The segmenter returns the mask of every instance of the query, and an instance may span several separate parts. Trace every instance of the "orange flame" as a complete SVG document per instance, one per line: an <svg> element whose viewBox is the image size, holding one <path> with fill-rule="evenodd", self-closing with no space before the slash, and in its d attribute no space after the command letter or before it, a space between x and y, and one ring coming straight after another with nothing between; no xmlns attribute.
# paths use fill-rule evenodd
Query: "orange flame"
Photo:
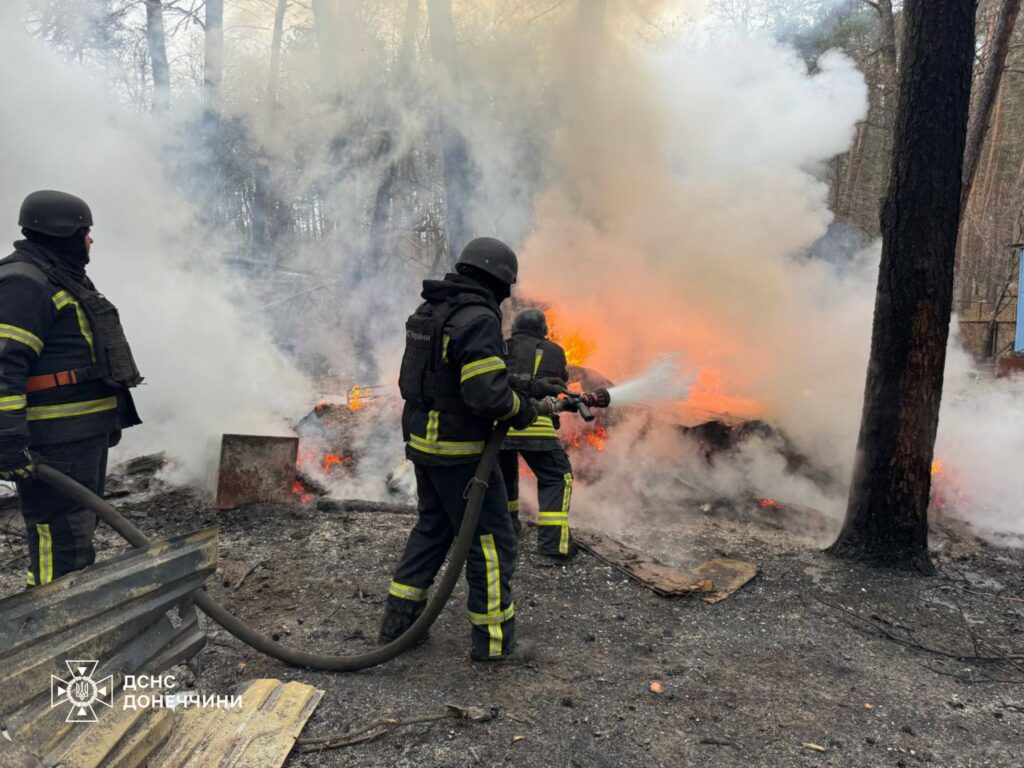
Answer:
<svg viewBox="0 0 1024 768"><path fill-rule="evenodd" d="M296 479L293 483L292 488L292 492L300 498L301 503L308 503L313 500L313 495L307 492L305 487L301 480Z"/></svg>
<svg viewBox="0 0 1024 768"><path fill-rule="evenodd" d="M343 466L349 464L352 460L352 455L347 455L343 456L337 454L329 453L325 455L322 466L324 473L328 473L336 466Z"/></svg>
<svg viewBox="0 0 1024 768"><path fill-rule="evenodd" d="M768 498L758 498L757 502L762 508L769 509L778 509L782 507L782 504L772 499Z"/></svg>
<svg viewBox="0 0 1024 768"><path fill-rule="evenodd" d="M370 389L368 388L364 391L359 385L355 385L348 395L347 402L347 407L352 411L360 410L364 405L364 396L368 396L370 393Z"/></svg>
<svg viewBox="0 0 1024 768"><path fill-rule="evenodd" d="M942 472L944 464L943 460L937 459L932 462L931 468L931 472L932 476L936 476Z"/></svg>
<svg viewBox="0 0 1024 768"><path fill-rule="evenodd" d="M559 311L554 309L548 309L545 314L548 322L549 330L549 338L562 346L565 351L568 365L583 366L596 348L596 344L585 337L578 327L569 327Z"/></svg>
<svg viewBox="0 0 1024 768"><path fill-rule="evenodd" d="M606 449L607 433L606 429L603 427L598 427L591 432L586 433L585 438L586 442L592 447L599 451L603 451Z"/></svg>

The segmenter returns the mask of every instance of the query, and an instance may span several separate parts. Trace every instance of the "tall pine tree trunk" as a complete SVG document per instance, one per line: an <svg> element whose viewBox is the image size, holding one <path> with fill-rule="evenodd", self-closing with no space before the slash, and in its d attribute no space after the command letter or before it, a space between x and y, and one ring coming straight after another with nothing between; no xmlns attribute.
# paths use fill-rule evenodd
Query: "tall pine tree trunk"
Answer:
<svg viewBox="0 0 1024 768"><path fill-rule="evenodd" d="M154 94L153 103L155 111L163 111L169 106L170 96L170 78L169 63L166 48L166 38L163 20L163 6L161 0L145 0L146 12L146 36L150 57L154 87Z"/></svg>
<svg viewBox="0 0 1024 768"><path fill-rule="evenodd" d="M991 116L997 97L1010 46L1011 37L1021 6L1021 0L1002 0L995 22L992 40L981 83L970 115L965 152L963 172L962 210L966 210L973 186Z"/></svg>
<svg viewBox="0 0 1024 768"><path fill-rule="evenodd" d="M845 524L831 552L837 555L894 567L930 570L927 545L931 467L940 406L952 300L953 280L974 47L975 3L963 0L905 0L903 15L905 26L890 183L882 210L883 244L862 420Z"/></svg>
<svg viewBox="0 0 1024 768"><path fill-rule="evenodd" d="M469 221L469 210L473 193L473 165L468 144L461 130L458 109L459 67L453 14L450 0L427 0L429 27L439 100L439 126L445 195L446 237L450 260L453 264L461 250L472 237Z"/></svg>
<svg viewBox="0 0 1024 768"><path fill-rule="evenodd" d="M205 10L204 61L204 102L208 111L219 113L221 108L223 69L224 23L224 0L206 0Z"/></svg>
<svg viewBox="0 0 1024 768"><path fill-rule="evenodd" d="M287 10L288 0L277 0L272 37L270 62L268 78L267 99L267 118L268 128L272 130L274 125L277 110L278 88L285 14Z"/></svg>

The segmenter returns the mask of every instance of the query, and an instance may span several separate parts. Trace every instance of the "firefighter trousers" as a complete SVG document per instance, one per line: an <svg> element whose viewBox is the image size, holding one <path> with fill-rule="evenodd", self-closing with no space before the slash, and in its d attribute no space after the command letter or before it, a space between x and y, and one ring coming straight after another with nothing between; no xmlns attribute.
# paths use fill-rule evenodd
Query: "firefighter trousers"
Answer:
<svg viewBox="0 0 1024 768"><path fill-rule="evenodd" d="M569 510L571 502L573 479L572 468L564 448L558 447L548 450L503 450L500 455L500 467L505 481L508 498L508 510L516 528L519 514L519 456L521 455L537 479L538 495L538 552L542 554L568 556L574 554L575 546L572 541L569 524Z"/></svg>
<svg viewBox="0 0 1024 768"><path fill-rule="evenodd" d="M475 463L449 466L416 466L419 519L410 533L406 547L389 589L385 622L389 629L382 633L382 639L392 639L411 624L420 613L427 598L427 591L433 582L461 525L465 509L467 489L476 469ZM472 641L471 658L486 659L508 655L514 648L515 610L510 583L514 570L517 544L508 514L505 487L497 467L490 479L466 565L466 577L469 589L468 609Z"/></svg>
<svg viewBox="0 0 1024 768"><path fill-rule="evenodd" d="M93 540L96 523L95 513L59 493L46 483L34 478L16 483L26 529L30 559L27 583L30 587L46 584L54 579L92 564L96 557ZM69 476L99 496L104 492L109 436L104 436L63 444L34 448L34 452L47 464Z"/></svg>

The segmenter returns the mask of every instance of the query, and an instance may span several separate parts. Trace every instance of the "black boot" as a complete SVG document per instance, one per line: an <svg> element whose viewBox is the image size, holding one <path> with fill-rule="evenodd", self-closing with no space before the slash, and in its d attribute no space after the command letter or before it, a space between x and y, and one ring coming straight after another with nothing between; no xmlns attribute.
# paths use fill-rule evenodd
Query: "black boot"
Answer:
<svg viewBox="0 0 1024 768"><path fill-rule="evenodd" d="M400 601L402 605L396 605L396 601L389 598L381 624L378 639L379 645L385 645L397 639L405 633L422 613L426 603L422 602L415 603L404 600ZM424 642L427 638L426 634L419 642Z"/></svg>

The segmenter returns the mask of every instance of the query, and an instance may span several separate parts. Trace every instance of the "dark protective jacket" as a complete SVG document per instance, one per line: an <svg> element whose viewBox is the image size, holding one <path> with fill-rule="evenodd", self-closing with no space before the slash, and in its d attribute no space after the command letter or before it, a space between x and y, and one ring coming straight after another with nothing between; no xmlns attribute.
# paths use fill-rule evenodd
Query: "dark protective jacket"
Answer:
<svg viewBox="0 0 1024 768"><path fill-rule="evenodd" d="M515 334L506 342L509 373L513 375L527 375L533 378L555 378L568 381L567 361L564 349L558 344L532 331L523 331ZM510 430L503 446L504 450L550 450L562 447L557 432L557 417L539 416L532 424L523 430Z"/></svg>
<svg viewBox="0 0 1024 768"><path fill-rule="evenodd" d="M422 296L425 300L406 323L406 346L400 377L400 387L405 403L402 422L407 458L420 465L450 465L477 461L496 420L514 420L524 406L519 396L512 390L507 372L501 329L501 312L492 294L469 276L449 274L442 280L424 280Z"/></svg>
<svg viewBox="0 0 1024 768"><path fill-rule="evenodd" d="M72 264L64 257L36 243L18 241L13 254L0 262L0 454L15 454L31 446L44 446L87 439L110 433L141 423L127 387L136 385L142 379L123 376L124 382L111 379L110 361L128 359L135 368L122 333L99 334L99 328L121 330L114 307L96 290L81 266ZM109 310L104 317L97 310Z"/></svg>

